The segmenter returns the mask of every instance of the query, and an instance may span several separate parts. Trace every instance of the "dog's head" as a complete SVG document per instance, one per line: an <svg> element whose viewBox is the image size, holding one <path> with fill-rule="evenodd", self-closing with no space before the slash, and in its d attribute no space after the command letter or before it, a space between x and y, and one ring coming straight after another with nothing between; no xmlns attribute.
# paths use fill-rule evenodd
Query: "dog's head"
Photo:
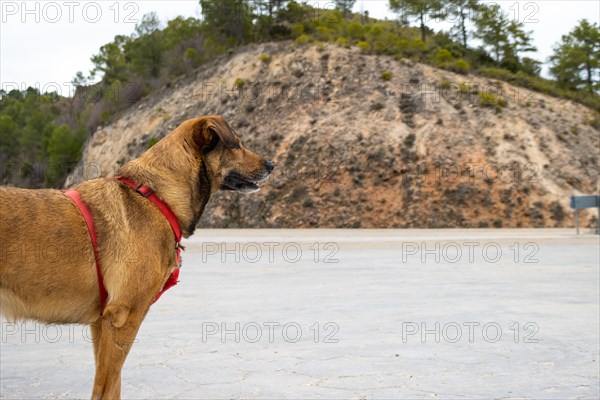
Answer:
<svg viewBox="0 0 600 400"><path fill-rule="evenodd" d="M267 179L274 168L274 164L244 147L239 137L221 116L209 116L192 120L193 125L193 138L203 160L213 193L218 190L229 190L244 193L253 193L260 189L258 184Z"/></svg>
<svg viewBox="0 0 600 400"><path fill-rule="evenodd" d="M119 175L149 186L166 202L178 218L185 238L192 234L210 198L219 190L230 190L245 193L258 192L260 182L266 180L274 168L273 163L245 148L231 127L219 116L207 116L186 121L138 158L129 162L120 169Z"/></svg>

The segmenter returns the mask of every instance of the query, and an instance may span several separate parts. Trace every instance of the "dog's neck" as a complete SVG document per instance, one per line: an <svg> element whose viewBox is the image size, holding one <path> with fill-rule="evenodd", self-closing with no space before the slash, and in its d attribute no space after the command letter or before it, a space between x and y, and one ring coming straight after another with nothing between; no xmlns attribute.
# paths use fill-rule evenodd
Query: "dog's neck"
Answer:
<svg viewBox="0 0 600 400"><path fill-rule="evenodd" d="M191 179L187 177L177 176L176 171L181 171L178 167L179 162L189 162L189 160L170 160L167 165L159 165L156 161L145 155L135 160L131 161L121 168L119 175L130 179L139 184L147 185L168 205L179 221L183 237L188 237L192 235L212 194L211 184L207 169L203 159L199 161Z"/></svg>
<svg viewBox="0 0 600 400"><path fill-rule="evenodd" d="M197 191L198 199L197 204L200 206L195 208L192 222L188 229L190 231L190 235L194 233L195 228L199 221L204 211L204 210L212 195L212 185L209 176L205 161L200 159L200 165L199 172L197 176Z"/></svg>

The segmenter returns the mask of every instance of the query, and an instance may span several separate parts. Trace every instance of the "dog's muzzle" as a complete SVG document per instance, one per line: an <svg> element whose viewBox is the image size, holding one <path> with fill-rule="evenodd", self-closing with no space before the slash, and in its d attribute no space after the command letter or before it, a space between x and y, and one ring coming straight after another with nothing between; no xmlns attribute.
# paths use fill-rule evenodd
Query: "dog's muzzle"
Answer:
<svg viewBox="0 0 600 400"><path fill-rule="evenodd" d="M270 161L266 161L264 171L255 177L251 177L235 172L228 174L225 178L221 186L221 190L231 190L243 193L253 193L260 190L259 183L267 179L272 171L274 170L274 164Z"/></svg>

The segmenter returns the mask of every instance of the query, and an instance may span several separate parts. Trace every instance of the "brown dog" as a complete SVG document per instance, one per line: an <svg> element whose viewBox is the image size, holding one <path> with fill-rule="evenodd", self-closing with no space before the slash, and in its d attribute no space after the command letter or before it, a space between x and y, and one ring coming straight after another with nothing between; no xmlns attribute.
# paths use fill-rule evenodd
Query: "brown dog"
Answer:
<svg viewBox="0 0 600 400"><path fill-rule="evenodd" d="M97 251L108 298L101 316L99 285L90 234L82 215L73 201L58 190L30 190L0 187L0 311L11 319L33 319L46 323L67 323L90 324L93 338L96 370L92 399L120 398L121 369L139 328L152 302L174 269L178 267L173 231L166 218L157 207L129 186L115 179L106 178L87 181L75 188L92 213L97 235ZM210 116L186 121L140 157L126 164L120 171L120 176L148 186L169 206L179 223L183 237L190 237L209 199L220 189L250 193L259 190L257 183L266 179L273 169L273 164L243 147L238 137L220 116Z"/></svg>

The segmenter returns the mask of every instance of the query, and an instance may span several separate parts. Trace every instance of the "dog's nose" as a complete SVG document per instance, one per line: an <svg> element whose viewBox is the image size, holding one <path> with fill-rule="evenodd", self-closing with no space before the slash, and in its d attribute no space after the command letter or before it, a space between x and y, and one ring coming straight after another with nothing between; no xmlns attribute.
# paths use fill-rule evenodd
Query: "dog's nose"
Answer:
<svg viewBox="0 0 600 400"><path fill-rule="evenodd" d="M265 163L265 167L268 172L271 173L274 169L275 166L273 162L269 161L266 161Z"/></svg>

